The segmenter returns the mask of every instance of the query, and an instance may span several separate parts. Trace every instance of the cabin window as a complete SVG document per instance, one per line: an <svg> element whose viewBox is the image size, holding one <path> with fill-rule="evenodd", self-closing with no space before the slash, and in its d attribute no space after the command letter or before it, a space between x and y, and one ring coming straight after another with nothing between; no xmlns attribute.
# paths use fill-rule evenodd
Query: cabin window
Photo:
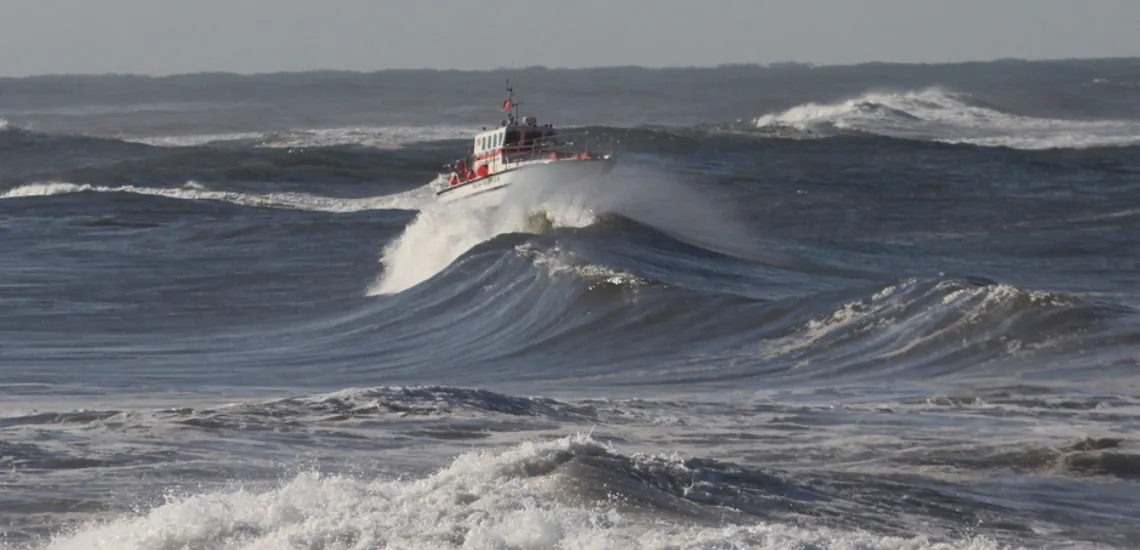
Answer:
<svg viewBox="0 0 1140 550"><path fill-rule="evenodd" d="M508 144L517 144L519 140L519 131L509 131L506 133L505 142Z"/></svg>

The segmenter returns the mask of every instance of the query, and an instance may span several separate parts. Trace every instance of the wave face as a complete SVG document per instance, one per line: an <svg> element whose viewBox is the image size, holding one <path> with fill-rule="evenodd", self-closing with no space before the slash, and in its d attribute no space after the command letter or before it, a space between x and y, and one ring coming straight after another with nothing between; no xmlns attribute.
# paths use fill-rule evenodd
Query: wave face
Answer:
<svg viewBox="0 0 1140 550"><path fill-rule="evenodd" d="M6 79L0 127L0 418L0 549L317 548L1134 548L1139 546L1140 298L1138 107L1135 60L960 65L551 71L527 70L510 75L540 119L614 143L619 167L599 181L528 180L490 208L434 200L441 165L466 153L468 132L495 123L502 74L400 71L374 74L212 75Z"/></svg>

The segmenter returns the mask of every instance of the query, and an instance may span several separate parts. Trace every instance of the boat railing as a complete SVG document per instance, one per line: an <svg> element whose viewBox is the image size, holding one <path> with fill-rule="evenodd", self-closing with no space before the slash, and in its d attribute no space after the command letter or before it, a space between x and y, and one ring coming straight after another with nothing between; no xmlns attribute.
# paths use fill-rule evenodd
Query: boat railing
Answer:
<svg viewBox="0 0 1140 550"><path fill-rule="evenodd" d="M550 136L539 137L502 147L503 159L508 162L521 162L532 160L567 157L584 154L591 155L599 155L612 154L615 141L612 136L584 130L576 132L560 133Z"/></svg>
<svg viewBox="0 0 1140 550"><path fill-rule="evenodd" d="M505 145L497 150L502 161L512 163L551 159L552 158L570 158L583 155L591 156L612 154L616 142L613 136L585 130L576 132L561 133L529 139L521 142ZM473 154L469 154L443 167L447 170L454 170L459 162L471 170L480 162Z"/></svg>

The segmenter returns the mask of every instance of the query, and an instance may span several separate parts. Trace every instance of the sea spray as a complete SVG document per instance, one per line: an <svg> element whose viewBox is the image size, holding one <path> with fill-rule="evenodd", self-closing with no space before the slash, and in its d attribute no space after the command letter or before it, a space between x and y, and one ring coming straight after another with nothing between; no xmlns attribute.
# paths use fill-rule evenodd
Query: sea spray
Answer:
<svg viewBox="0 0 1140 550"><path fill-rule="evenodd" d="M489 206L470 206L463 201L430 205L424 208L401 236L384 250L381 260L385 270L367 292L371 295L383 295L401 292L432 277L477 244L506 233L540 233L556 228L584 227L594 223L601 214L620 214L684 240L708 247L729 248L749 242L748 234L727 205L718 203L677 177L640 167L615 171L607 176L591 180L560 181L535 177L519 179L506 190L501 203Z"/></svg>

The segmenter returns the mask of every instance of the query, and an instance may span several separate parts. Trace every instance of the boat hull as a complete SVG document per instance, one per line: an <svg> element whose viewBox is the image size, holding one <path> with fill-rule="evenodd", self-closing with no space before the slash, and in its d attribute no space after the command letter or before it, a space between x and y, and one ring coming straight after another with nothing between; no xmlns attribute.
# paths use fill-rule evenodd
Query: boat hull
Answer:
<svg viewBox="0 0 1140 550"><path fill-rule="evenodd" d="M495 203L500 201L508 187L524 179L553 180L560 184L586 179L601 177L614 168L614 161L608 157L594 159L558 160L531 163L453 186L446 187L436 192L437 199L442 202L469 201L481 203Z"/></svg>

